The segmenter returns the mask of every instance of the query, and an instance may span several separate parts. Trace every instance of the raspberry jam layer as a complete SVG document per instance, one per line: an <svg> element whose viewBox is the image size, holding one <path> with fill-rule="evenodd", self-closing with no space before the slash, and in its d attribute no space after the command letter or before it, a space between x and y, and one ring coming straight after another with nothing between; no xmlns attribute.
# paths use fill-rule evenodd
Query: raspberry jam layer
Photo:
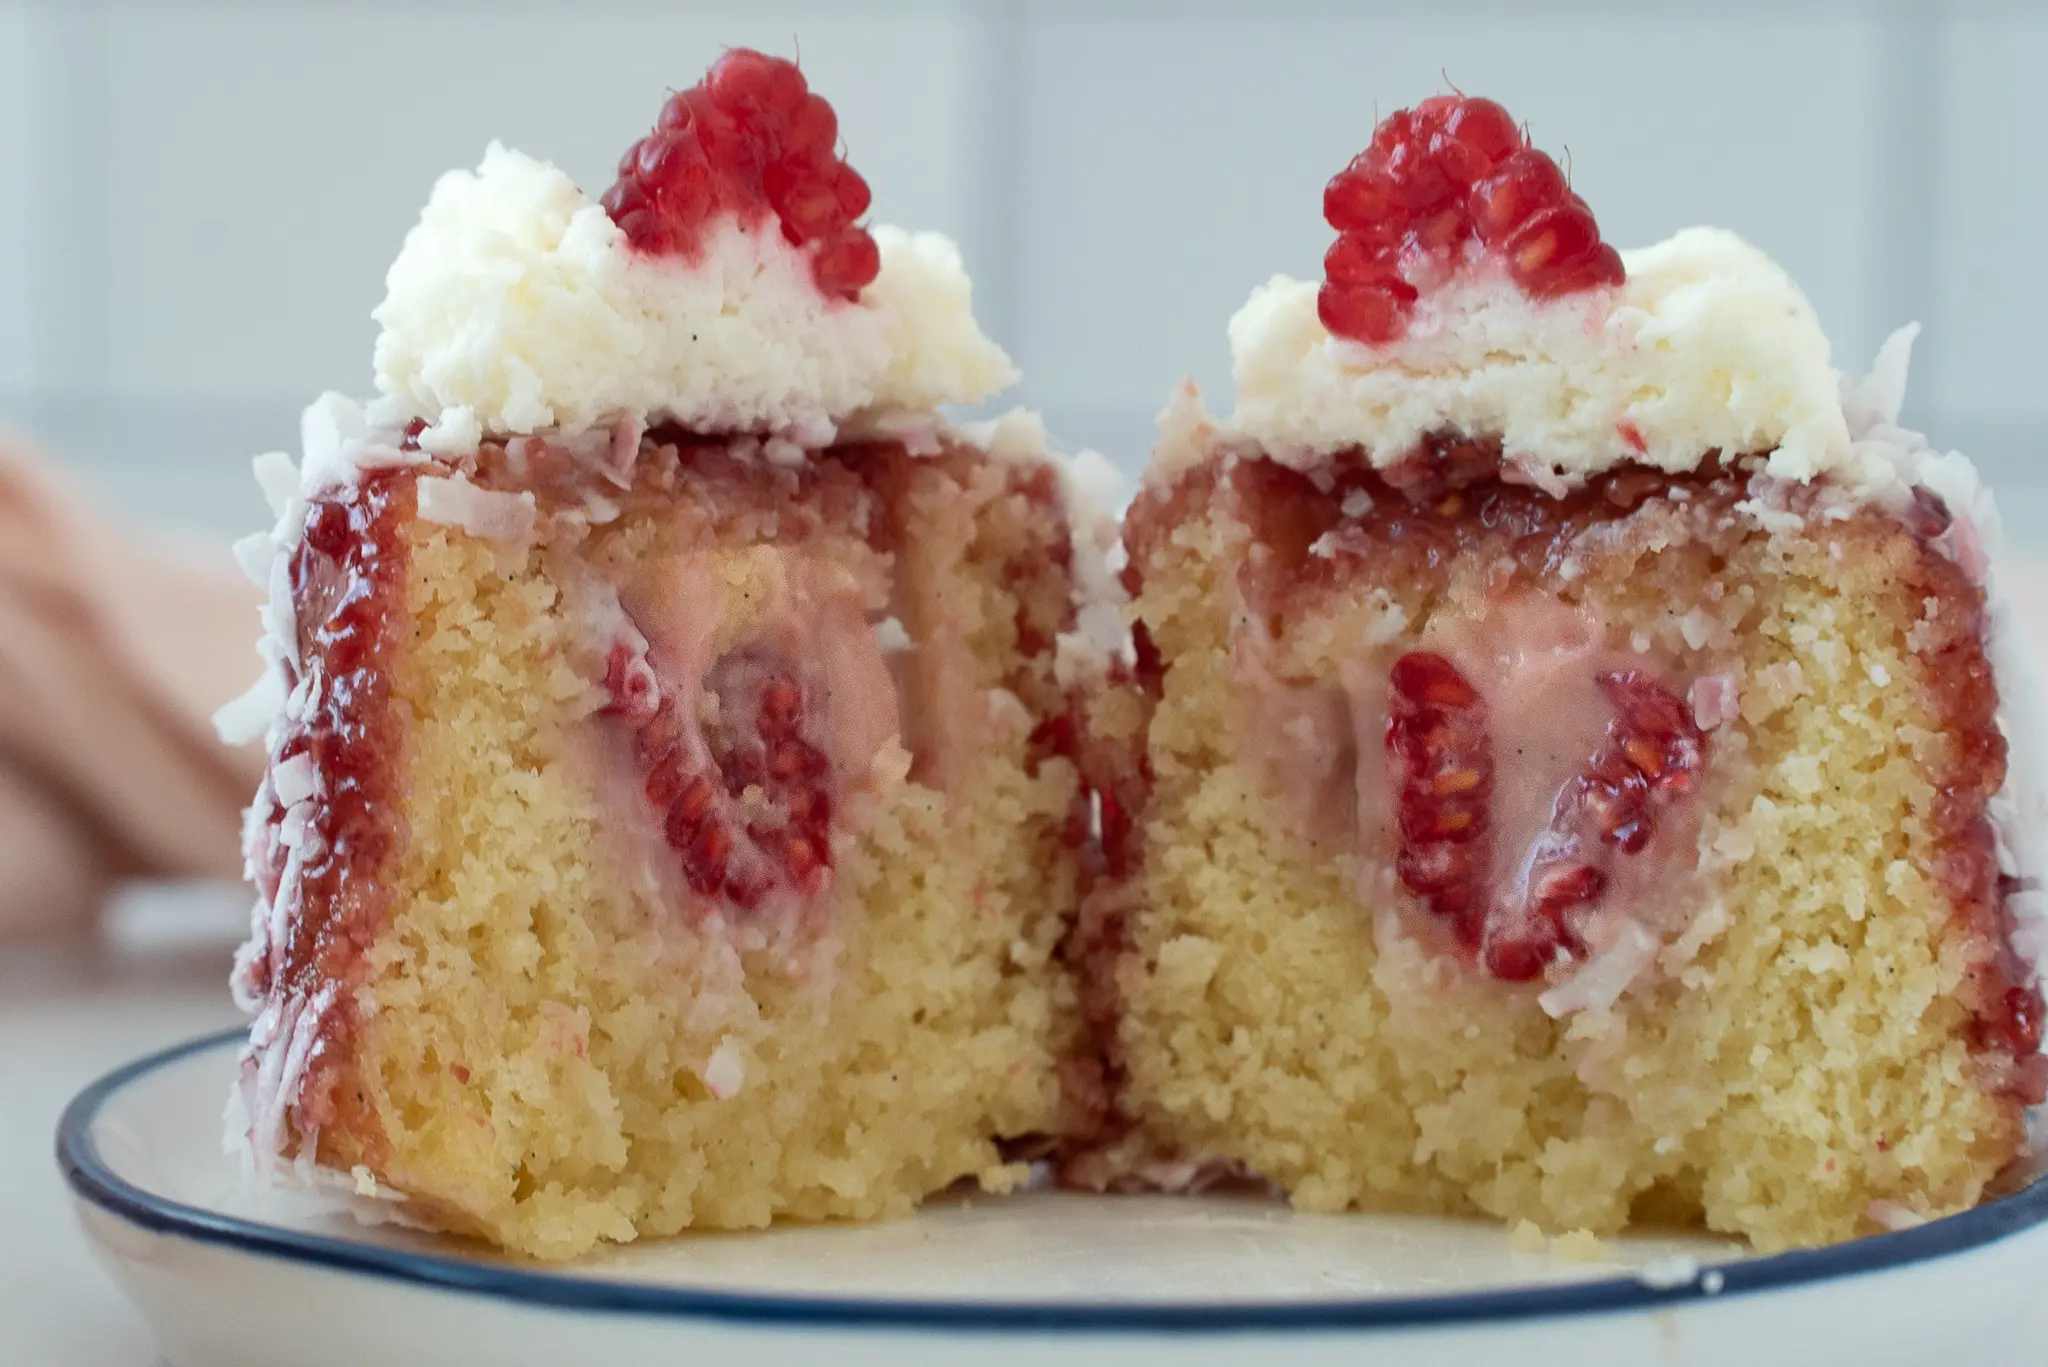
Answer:
<svg viewBox="0 0 2048 1367"><path fill-rule="evenodd" d="M304 701L273 759L270 807L253 861L261 895L276 907L266 950L249 961L246 993L269 1001L308 1002L329 985L356 982L363 955L387 919L391 893L383 875L399 840L401 724L391 699L391 667L403 629L404 525L414 516L416 476L407 470L369 474L357 485L311 503L290 572L299 666L287 666L286 684ZM346 1099L336 1096L331 1069L347 1052L331 1046L353 1028L353 1002L343 990L319 1019L320 1036L330 1047L313 1051L295 1107L301 1134L329 1123ZM302 757L312 765L312 793L287 808L276 799L276 774ZM290 849L282 837L288 819L296 826Z"/></svg>

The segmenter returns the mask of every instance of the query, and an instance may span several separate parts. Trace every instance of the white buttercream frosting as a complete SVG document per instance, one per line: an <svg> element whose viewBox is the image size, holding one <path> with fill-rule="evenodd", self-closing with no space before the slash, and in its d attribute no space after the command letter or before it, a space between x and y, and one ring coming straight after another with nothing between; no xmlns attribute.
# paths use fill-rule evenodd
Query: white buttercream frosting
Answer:
<svg viewBox="0 0 2048 1367"><path fill-rule="evenodd" d="M813 446L830 440L836 423L863 410L913 410L978 401L1016 381L1016 369L972 318L970 285L957 248L942 235L875 227L881 273L854 303L825 298L812 283L809 256L786 242L771 220L750 228L731 215L716 221L693 256L654 256L634 250L603 208L555 167L492 143L477 170L444 174L388 275L375 354L376 385L435 423L422 443L429 451L472 448L480 436L587 429L625 418L672 420L703 431L774 432Z"/></svg>
<svg viewBox="0 0 2048 1367"><path fill-rule="evenodd" d="M1652 247L1624 253L1626 284L1547 301L1533 300L1484 264L1421 296L1406 335L1378 348L1331 336L1317 317L1317 285L1280 276L1257 290L1229 324L1239 402L1231 425L1280 461L1306 468L1339 451L1361 448L1375 465L1393 464L1434 431L1502 438L1506 457L1572 481L1629 462L1672 471L1695 468L1710 450L1732 455L1770 450L1769 474L1800 481L1856 464L1826 338L1804 294L1772 259L1730 232L1694 227Z"/></svg>

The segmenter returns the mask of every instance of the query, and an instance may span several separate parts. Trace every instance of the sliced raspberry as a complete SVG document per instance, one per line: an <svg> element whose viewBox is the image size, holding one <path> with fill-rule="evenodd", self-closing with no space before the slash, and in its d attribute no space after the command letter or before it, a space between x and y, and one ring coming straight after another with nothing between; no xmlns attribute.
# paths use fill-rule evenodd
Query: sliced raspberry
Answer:
<svg viewBox="0 0 2048 1367"><path fill-rule="evenodd" d="M1396 792L1402 841L1396 869L1401 882L1438 916L1449 921L1458 940L1469 949L1479 949L1485 925L1483 886L1490 852L1487 825L1493 773L1492 747L1481 696L1446 657L1418 650L1401 656L1391 672L1385 746L1396 762Z"/></svg>
<svg viewBox="0 0 2048 1367"><path fill-rule="evenodd" d="M604 683L610 698L602 711L608 714L622 715L637 723L652 718L661 702L657 678L646 660L644 642L621 640L614 645L608 656Z"/></svg>
<svg viewBox="0 0 2048 1367"><path fill-rule="evenodd" d="M1527 872L1506 896L1487 886L1492 850L1493 749L1484 699L1448 658L1416 650L1397 659L1389 678L1386 748L1392 758L1399 838L1396 875L1492 976L1508 981L1531 980L1560 957L1585 957L1579 914L1607 894L1613 859L1642 853L1655 831L1656 813L1694 792L1705 763L1706 739L1680 694L1646 670L1605 672L1597 683L1616 711L1600 748L1557 797L1550 824L1518 866Z"/></svg>
<svg viewBox="0 0 2048 1367"><path fill-rule="evenodd" d="M724 215L735 215L751 227L772 215L789 244L810 250L814 280L827 296L852 300L879 274L879 255L869 234L855 224L871 201L867 183L835 154L838 120L828 101L811 92L795 63L747 49L734 49L722 56L699 85L673 95L664 103L654 129L620 159L617 179L601 202L635 248L653 254L691 255L699 248L707 225Z"/></svg>
<svg viewBox="0 0 2048 1367"><path fill-rule="evenodd" d="M1545 298L1622 283L1623 271L1618 252L1601 242L1595 220L1550 156L1530 146L1505 109L1492 101L1453 95L1434 97L1381 121L1368 147L1325 186L1324 215L1341 236L1326 258L1326 281L1318 296L1318 314L1330 332L1373 345L1403 336L1419 291L1464 268L1482 251L1499 260L1515 283L1534 297Z"/></svg>
<svg viewBox="0 0 2048 1367"><path fill-rule="evenodd" d="M644 796L694 893L744 911L758 908L780 887L807 898L826 887L833 865L829 828L834 810L830 759L808 732L804 675L797 664L744 648L719 659L702 682L718 703L699 734L685 721L697 708L663 692L649 705L638 680L655 678L643 640L632 634L607 657L607 679L614 701L601 710L634 726L634 752L642 771Z"/></svg>
<svg viewBox="0 0 2048 1367"><path fill-rule="evenodd" d="M1524 980L1535 975L1561 951L1576 959L1587 952L1571 913L1598 902L1607 889L1609 860L1643 853L1656 831L1656 813L1694 792L1705 762L1706 738L1681 694L1647 670L1624 670L1600 674L1597 683L1616 711L1602 746L1557 799L1549 829L1540 836L1529 863L1525 892L1498 905L1488 927L1485 961L1490 973L1507 980Z"/></svg>

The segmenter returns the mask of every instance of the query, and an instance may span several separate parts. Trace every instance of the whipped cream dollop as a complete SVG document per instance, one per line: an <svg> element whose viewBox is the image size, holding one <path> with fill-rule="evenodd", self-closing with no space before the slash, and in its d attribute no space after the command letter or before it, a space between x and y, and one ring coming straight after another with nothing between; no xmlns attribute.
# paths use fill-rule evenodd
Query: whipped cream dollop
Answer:
<svg viewBox="0 0 2048 1367"><path fill-rule="evenodd" d="M1673 471L1695 468L1711 450L1730 455L1769 451L1769 474L1803 482L1830 470L1865 478L1851 440L1827 340L1809 302L1788 275L1765 254L1728 231L1693 227L1651 247L1623 253L1625 284L1549 300L1531 299L1494 266L1459 274L1418 300L1407 335L1377 348L1330 335L1317 316L1317 284L1278 276L1254 293L1229 324L1239 404L1230 425L1281 461L1305 469L1340 451L1361 448L1376 466L1396 463L1431 432L1502 437L1505 458L1529 468L1546 468L1568 483L1628 462Z"/></svg>
<svg viewBox="0 0 2048 1367"><path fill-rule="evenodd" d="M685 257L637 252L602 207L553 166L493 142L477 170L443 174L387 277L387 297L372 315L382 328L375 347L376 386L434 424L422 445L443 453L473 448L481 436L584 430L622 419L677 422L703 432L771 432L811 446L830 441L838 422L865 410L927 410L941 403L976 403L1019 378L1007 355L981 332L971 312L971 287L957 248L942 235L875 227L881 272L856 302L828 299L813 285L808 256L786 242L772 220L751 226L730 215L710 227L698 253Z"/></svg>

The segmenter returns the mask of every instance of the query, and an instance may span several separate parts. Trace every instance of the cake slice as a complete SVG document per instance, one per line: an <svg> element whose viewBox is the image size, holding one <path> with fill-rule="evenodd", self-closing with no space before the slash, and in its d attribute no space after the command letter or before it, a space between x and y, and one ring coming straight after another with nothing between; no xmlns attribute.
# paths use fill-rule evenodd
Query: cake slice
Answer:
<svg viewBox="0 0 2048 1367"><path fill-rule="evenodd" d="M1731 233L1695 228L1640 252L1616 253L1557 167L1496 103L1449 96L1392 115L1326 190L1325 214L1338 233L1320 283L1275 277L1231 321L1238 407L1213 420L1190 389L1175 399L1126 531L1142 689L1095 700L1097 735L1129 746L1115 797L1118 879L1093 893L1080 925L1088 1023L1101 1045L1088 1151L1068 1162L1068 1180L1098 1186L1244 1169L1279 1185L1303 1208L1478 1212L1561 1230L1698 1220L1767 1248L1825 1243L1970 1207L2023 1148L2024 1114L2046 1079L2033 954L2041 763L2018 729L2034 699L1987 556L1997 517L1970 464L1897 425L1911 329L1895 335L1862 385L1841 385L1813 311L1784 271Z"/></svg>
<svg viewBox="0 0 2048 1367"><path fill-rule="evenodd" d="M943 238L861 226L868 188L837 155L834 112L790 62L734 50L698 86L672 96L600 204L552 167L493 145L476 172L444 176L389 275L371 404L326 395L306 413L302 467L276 455L257 462L280 521L242 551L270 595L264 681L222 717L225 731L267 734L271 762L247 821L247 864L260 894L234 983L254 1021L231 1134L268 1171L281 1157L399 1199L403 1217L551 1259L644 1234L895 1214L964 1178L1001 1188L1020 1177L998 1144L1064 1128L1057 1068L1076 1046L1072 983L1054 955L1078 898L1085 802L1061 727L1104 659L1082 632L1076 583L1096 580L1112 531L1025 414L956 429L936 405L981 400L1015 375L974 323L959 255Z"/></svg>

